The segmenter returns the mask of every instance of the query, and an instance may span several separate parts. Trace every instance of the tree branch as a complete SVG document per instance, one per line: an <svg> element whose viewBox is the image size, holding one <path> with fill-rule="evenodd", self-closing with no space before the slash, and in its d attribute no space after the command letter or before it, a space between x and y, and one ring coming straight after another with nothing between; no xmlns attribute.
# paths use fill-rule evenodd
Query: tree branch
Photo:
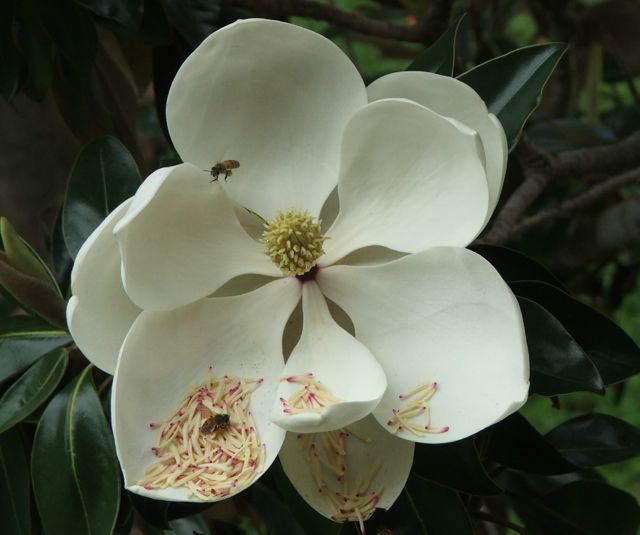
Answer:
<svg viewBox="0 0 640 535"><path fill-rule="evenodd" d="M493 224L489 230L478 242L500 245L505 243L514 237L514 230L518 228L518 222L532 204L552 182L570 176L579 176L587 174L609 174L640 166L640 130L624 140L607 145L574 150L551 156L524 137L516 154L521 161L525 176L524 180L505 203L503 207L497 215Z"/></svg>
<svg viewBox="0 0 640 535"><path fill-rule="evenodd" d="M609 179L604 182L593 187L584 193L564 202L553 208L539 213L524 219L522 222L514 226L510 232L510 238L514 238L535 228L562 218L568 217L574 213L586 209L600 201L602 198L624 186L640 180L640 169L634 169Z"/></svg>
<svg viewBox="0 0 640 535"><path fill-rule="evenodd" d="M433 0L430 8L424 19L414 26L399 26L373 19L354 13L345 12L333 6L313 1L303 0L226 0L227 5L280 16L299 16L328 22L363 34L405 41L429 44L436 40L446 28L451 10L453 0Z"/></svg>

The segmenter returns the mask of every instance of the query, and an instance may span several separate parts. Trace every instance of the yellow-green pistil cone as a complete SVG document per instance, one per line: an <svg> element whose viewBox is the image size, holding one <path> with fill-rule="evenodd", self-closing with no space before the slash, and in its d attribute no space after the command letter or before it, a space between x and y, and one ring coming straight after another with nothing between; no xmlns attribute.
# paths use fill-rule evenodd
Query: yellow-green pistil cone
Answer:
<svg viewBox="0 0 640 535"><path fill-rule="evenodd" d="M312 216L306 210L292 209L287 211L279 212L274 219L266 223L262 238L262 242L266 245L268 255L277 266L287 275L303 275L314 267L318 258L324 253L323 244L327 237L321 234L320 221L315 222Z"/></svg>

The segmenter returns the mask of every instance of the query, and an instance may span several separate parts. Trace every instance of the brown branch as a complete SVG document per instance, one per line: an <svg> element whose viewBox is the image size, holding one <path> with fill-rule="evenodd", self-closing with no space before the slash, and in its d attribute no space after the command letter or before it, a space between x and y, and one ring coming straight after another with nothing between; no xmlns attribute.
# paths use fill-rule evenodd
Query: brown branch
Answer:
<svg viewBox="0 0 640 535"><path fill-rule="evenodd" d="M562 203L555 207L524 219L523 221L512 228L510 234L510 238L516 237L533 229L571 215L576 212L584 210L599 202L602 198L624 186L640 180L640 169L634 169L609 179L604 182L593 187L582 194Z"/></svg>
<svg viewBox="0 0 640 535"><path fill-rule="evenodd" d="M412 42L432 43L446 28L452 5L452 0L433 0L431 7L424 19L414 26L399 26L366 17L362 15L343 11L333 6L313 1L303 0L227 0L228 5L265 13L275 16L299 16L328 22L363 34Z"/></svg>
<svg viewBox="0 0 640 535"><path fill-rule="evenodd" d="M553 155L547 153L524 137L516 154L521 162L524 170L525 179L505 203L503 207L497 215L493 224L489 230L478 242L498 245L508 242L512 237L518 222L529 208L552 182L568 176L581 176L587 174L610 174L640 166L640 131L621 141L603 146L584 148Z"/></svg>

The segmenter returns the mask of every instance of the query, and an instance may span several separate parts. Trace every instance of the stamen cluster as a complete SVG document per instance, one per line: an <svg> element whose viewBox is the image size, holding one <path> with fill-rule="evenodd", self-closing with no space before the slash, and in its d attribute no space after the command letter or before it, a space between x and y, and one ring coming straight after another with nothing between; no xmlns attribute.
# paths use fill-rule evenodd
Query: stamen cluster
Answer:
<svg viewBox="0 0 640 535"><path fill-rule="evenodd" d="M338 522L355 521L360 523L361 532L364 533L364 521L372 516L383 492L382 488L369 491L374 479L382 465L376 461L371 467L367 475L360 474L355 481L348 481L348 464L347 443L352 437L367 445L372 443L370 438L358 434L348 427L333 431L298 435L298 449L304 452L319 493L323 495L332 510L332 519Z"/></svg>
<svg viewBox="0 0 640 535"><path fill-rule="evenodd" d="M279 212L274 219L266 223L261 242L266 246L268 255L277 266L287 275L302 275L310 271L315 265L318 258L324 253L323 244L327 237L321 234L320 221L314 222L313 218L306 210L292 209L287 211Z"/></svg>
<svg viewBox="0 0 640 535"><path fill-rule="evenodd" d="M234 494L249 486L264 467L265 445L261 444L249 408L251 393L263 383L262 379L251 379L226 376L222 378L212 378L187 395L174 415L161 422L148 424L151 429L161 428L158 446L151 449L158 460L148 468L138 484L149 490L163 489L169 487L187 487L189 497L209 500ZM229 424L210 433L204 432L205 422L216 415L225 415L229 417Z"/></svg>
<svg viewBox="0 0 640 535"><path fill-rule="evenodd" d="M341 400L332 395L328 389L318 381L314 379L313 373L309 372L299 376L288 376L281 379L290 383L304 385L291 395L288 399L280 398L280 402L284 413L289 415L301 413L308 413L313 412L318 413L322 412L325 408L340 402Z"/></svg>
<svg viewBox="0 0 640 535"><path fill-rule="evenodd" d="M427 402L435 395L438 386L436 382L426 382L418 385L406 394L400 394L399 399L405 403L402 409L392 409L393 415L387 423L387 425L393 428L393 433L405 429L414 435L420 437L429 434L438 434L447 432L450 428L447 426L439 428L430 426L430 412ZM411 421L422 416L423 420L422 424L418 424Z"/></svg>

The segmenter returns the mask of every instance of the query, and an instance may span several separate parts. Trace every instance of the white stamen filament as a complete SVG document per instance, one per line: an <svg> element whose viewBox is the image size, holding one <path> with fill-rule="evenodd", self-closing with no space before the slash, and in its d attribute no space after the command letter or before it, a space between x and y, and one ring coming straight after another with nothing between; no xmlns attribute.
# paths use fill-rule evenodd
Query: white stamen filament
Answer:
<svg viewBox="0 0 640 535"><path fill-rule="evenodd" d="M284 413L289 415L303 413L320 413L326 408L340 402L341 400L332 395L330 391L323 385L319 381L315 380L312 373L304 373L306 374L295 376L288 376L281 378L281 381L304 385L292 394L288 399L280 398L280 402Z"/></svg>
<svg viewBox="0 0 640 535"><path fill-rule="evenodd" d="M324 496L333 513L332 517L336 522L359 521L361 532L365 533L364 522L370 518L374 512L383 490L382 488L370 492L369 489L382 465L378 462L374 464L365 478L358 477L354 484L350 485L348 479L348 466L347 441L351 437L371 445L371 439L355 433L349 427L337 430L322 433L298 434L298 449L304 452L319 493ZM329 482L334 481L338 484L336 490L336 485Z"/></svg>
<svg viewBox="0 0 640 535"><path fill-rule="evenodd" d="M435 394L437 390L437 382L426 382L418 385L407 393L399 395L399 399L405 403L402 409L393 409L393 415L386 424L394 429L391 432L396 433L401 430L405 429L415 436L423 436L429 434L438 434L447 432L449 428L448 426L437 428L430 426L430 411L427 403ZM423 415L423 423L422 425L409 421L420 416Z"/></svg>
<svg viewBox="0 0 640 535"><path fill-rule="evenodd" d="M188 394L174 414L163 422L149 424L150 429L160 428L159 444L151 450L159 459L147 469L138 484L150 491L170 487L187 487L187 496L205 500L210 500L234 494L246 488L264 468L265 446L259 442L254 421L249 410L250 394L262 384L262 379L251 379L226 376L222 378L211 378ZM229 422L226 426L215 429L210 434L202 432L201 427L205 421L217 414L229 414Z"/></svg>

